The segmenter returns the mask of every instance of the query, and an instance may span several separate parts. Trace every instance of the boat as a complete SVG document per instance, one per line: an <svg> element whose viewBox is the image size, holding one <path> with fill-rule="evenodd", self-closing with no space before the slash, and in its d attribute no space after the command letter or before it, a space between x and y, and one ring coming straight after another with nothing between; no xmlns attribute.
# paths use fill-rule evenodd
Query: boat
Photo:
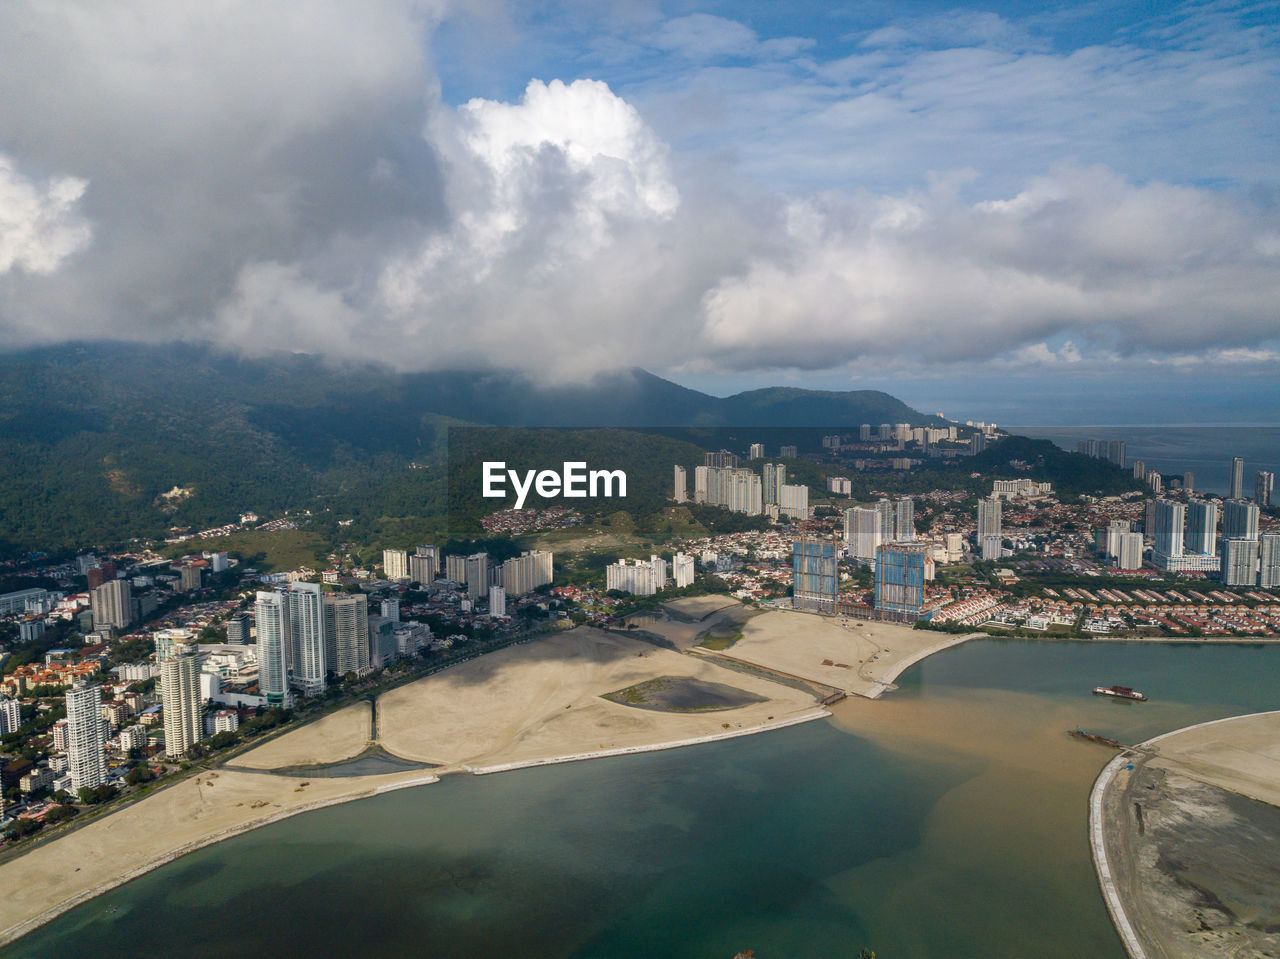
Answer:
<svg viewBox="0 0 1280 959"><path fill-rule="evenodd" d="M1144 694L1126 686L1113 685L1108 687L1099 686L1094 688L1094 694L1098 695L1127 700L1145 702L1148 697Z"/></svg>
<svg viewBox="0 0 1280 959"><path fill-rule="evenodd" d="M1070 735L1076 738L1097 744L1113 748L1122 750L1126 748L1123 744L1116 740L1093 733L1079 727L1070 731Z"/></svg>

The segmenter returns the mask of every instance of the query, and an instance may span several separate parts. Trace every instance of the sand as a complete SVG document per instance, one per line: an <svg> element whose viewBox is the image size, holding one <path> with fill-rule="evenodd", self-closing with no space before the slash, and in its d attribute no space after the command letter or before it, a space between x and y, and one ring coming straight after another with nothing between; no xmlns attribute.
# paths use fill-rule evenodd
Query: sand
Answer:
<svg viewBox="0 0 1280 959"><path fill-rule="evenodd" d="M223 769L184 780L0 865L0 940L3 945L86 900L191 851L267 823L316 808L436 781L437 777L422 769L382 776L322 779L308 780L259 772L234 772Z"/></svg>
<svg viewBox="0 0 1280 959"><path fill-rule="evenodd" d="M1094 862L1108 909L1131 959L1194 959L1211 956L1261 955L1276 945L1275 937L1238 921L1214 907L1219 897L1246 890L1244 898L1275 885L1274 834L1258 830L1267 809L1280 806L1280 711L1204 723L1159 736L1115 757L1100 774L1091 793L1089 827ZM1188 886L1179 877L1183 872L1196 876L1196 885ZM1266 803L1249 811L1249 800Z"/></svg>
<svg viewBox="0 0 1280 959"><path fill-rule="evenodd" d="M380 745L397 756L476 773L709 741L827 716L812 694L627 637L584 626L532 643L505 649L384 694L379 701ZM763 697L764 701L730 710L692 713L666 713L605 701L601 695L661 676L688 676L735 687Z"/></svg>
<svg viewBox="0 0 1280 959"><path fill-rule="evenodd" d="M907 667L934 653L975 637L950 635L894 624L828 617L788 610L774 610L749 619L742 627L742 637L727 650L709 654L735 660L851 694L877 699Z"/></svg>
<svg viewBox="0 0 1280 959"><path fill-rule="evenodd" d="M321 719L246 752L232 760L227 768L273 769L334 763L356 756L370 744L370 703L361 701L337 711Z"/></svg>
<svg viewBox="0 0 1280 959"><path fill-rule="evenodd" d="M663 604L656 611L635 613L627 618L628 624L634 624L638 629L658 637L681 652L699 644L707 634L730 635L749 619L757 614L756 609L744 605L734 598L721 595L686 597Z"/></svg>

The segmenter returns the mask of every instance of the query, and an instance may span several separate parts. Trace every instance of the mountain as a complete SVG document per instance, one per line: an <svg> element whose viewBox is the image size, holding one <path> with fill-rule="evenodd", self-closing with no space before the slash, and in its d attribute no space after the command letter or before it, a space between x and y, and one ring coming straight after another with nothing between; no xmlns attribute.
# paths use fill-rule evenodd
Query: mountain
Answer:
<svg viewBox="0 0 1280 959"><path fill-rule="evenodd" d="M842 393L784 388L756 390L725 398L713 397L638 369L602 376L584 385L542 386L521 373L453 371L402 374L370 366L336 367L310 355L275 355L262 359L237 358L197 345L82 343L0 355L0 553L117 543L131 535L155 535L170 527L204 528L228 522L247 509L270 515L301 507L390 518L429 515L443 499L441 470L407 468L442 463L448 426L459 423L507 426L716 427L855 426L864 422L934 422L891 396L874 390Z"/></svg>

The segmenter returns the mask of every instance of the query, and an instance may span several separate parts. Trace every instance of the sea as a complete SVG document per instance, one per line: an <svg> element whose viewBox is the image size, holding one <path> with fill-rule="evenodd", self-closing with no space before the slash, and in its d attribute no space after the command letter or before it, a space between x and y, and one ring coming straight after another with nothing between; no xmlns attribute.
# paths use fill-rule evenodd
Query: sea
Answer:
<svg viewBox="0 0 1280 959"><path fill-rule="evenodd" d="M684 748L482 776L448 776L438 783L308 813L200 850L84 904L0 952L5 959L59 956L202 957L543 957L559 959L729 959L748 949L759 959L856 957L864 947L883 959L1124 959L1091 865L1086 825L1088 792L1112 751L1068 736L1078 726L1131 743L1196 722L1280 707L1280 646L1053 642L981 639L944 651L909 669L881 701L850 700L834 705L832 718L760 735ZM1115 702L1090 694L1099 683L1132 685L1148 694L1148 703Z"/></svg>
<svg viewBox="0 0 1280 959"><path fill-rule="evenodd" d="M1196 491L1227 495L1231 457L1242 456L1245 462L1245 497L1253 498L1255 475L1258 469L1280 474L1280 426L1243 427L1226 425L1162 426L1082 426L1078 427L1008 426L1001 424L1001 428L1017 434L1050 440L1064 449L1075 452L1078 441L1090 439L1121 440L1126 442L1126 467L1141 459L1149 471L1154 470L1164 476L1181 475L1188 470L1194 473Z"/></svg>

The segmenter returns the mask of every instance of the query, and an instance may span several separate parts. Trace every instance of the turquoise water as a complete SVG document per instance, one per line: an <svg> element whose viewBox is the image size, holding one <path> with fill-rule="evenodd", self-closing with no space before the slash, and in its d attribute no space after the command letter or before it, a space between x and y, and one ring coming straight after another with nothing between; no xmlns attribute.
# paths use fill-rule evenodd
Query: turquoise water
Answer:
<svg viewBox="0 0 1280 959"><path fill-rule="evenodd" d="M1280 647L1056 644L984 640L950 650L912 668L885 700L840 704L833 720L705 746L479 777L449 777L437 784L310 813L199 851L76 909L4 951L2 956L337 956L728 957L750 947L760 959L854 956L865 945L883 959L950 957L1124 957L1095 886L1084 827L1088 790L1110 751L1068 738L1065 730L1080 724L1132 742L1195 721L1280 706ZM1130 683L1152 696L1148 704L1120 704L1089 695L1094 684Z"/></svg>

